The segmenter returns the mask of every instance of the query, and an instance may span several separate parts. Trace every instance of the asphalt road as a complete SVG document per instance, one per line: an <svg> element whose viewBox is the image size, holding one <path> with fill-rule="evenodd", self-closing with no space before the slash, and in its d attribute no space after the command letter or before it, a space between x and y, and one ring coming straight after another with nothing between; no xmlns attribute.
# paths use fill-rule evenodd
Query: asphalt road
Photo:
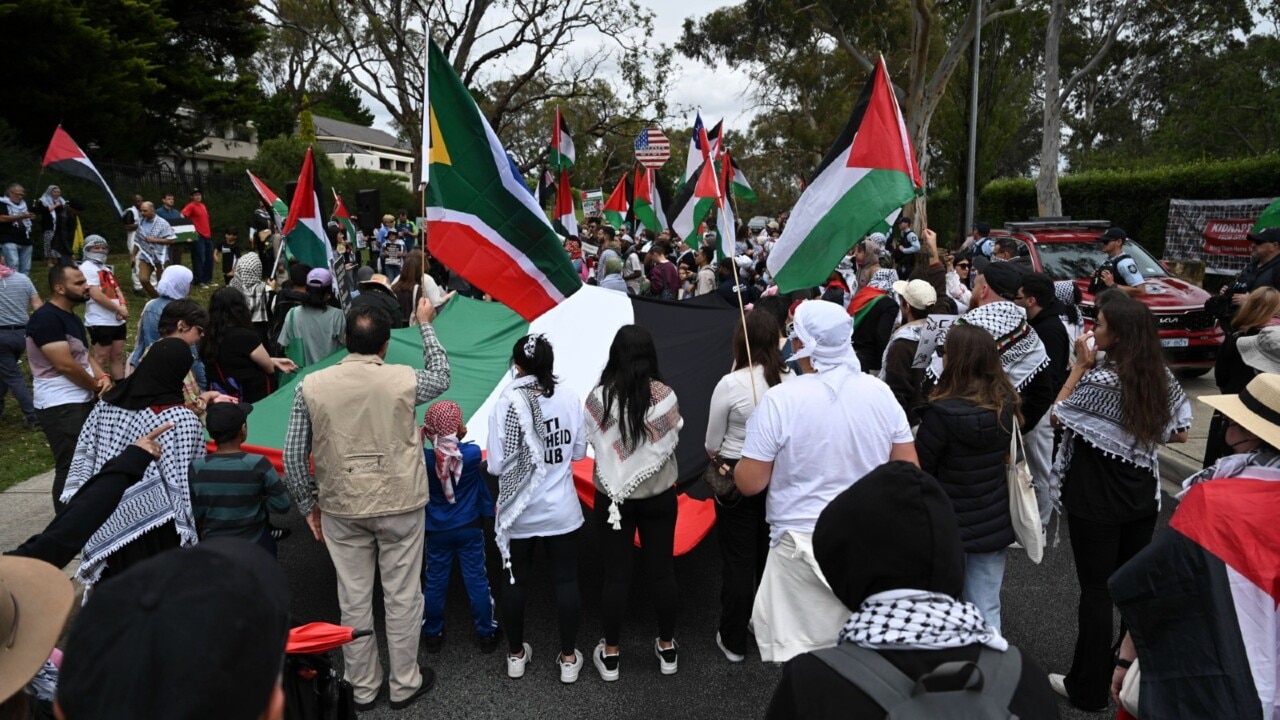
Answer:
<svg viewBox="0 0 1280 720"><path fill-rule="evenodd" d="M522 680L506 678L503 650L483 656L471 640L469 609L460 579L455 572L446 606L446 643L440 655L420 654L420 660L437 670L437 686L409 709L391 711L385 685L376 708L361 718L522 718L610 718L722 718L734 720L763 717L781 670L751 657L744 664L729 664L714 644L719 594L719 555L714 531L697 549L675 561L682 605L676 639L681 648L679 674L662 677L651 650L657 622L640 576L633 583L622 643L621 680L605 685L590 662L590 652L602 635L599 607L603 564L594 542L595 533L589 522L583 529L579 579L584 602L579 644L586 660L578 683L562 686L554 660L557 630L549 583L533 584L526 613L526 637L535 655ZM1032 565L1022 553L1011 550L1003 592L1003 629L1009 640L1051 672L1066 672L1074 646L1077 587L1065 525L1056 548L1051 544L1041 565ZM299 515L292 511L284 523L295 533L280 545L280 558L290 582L297 621L339 621L334 573L326 552L311 537ZM506 580L489 545L490 580L496 598ZM1061 702L1062 718L1101 718L1115 715L1079 711ZM1174 505L1167 497L1159 528L1165 525ZM538 554L539 565L545 568L545 558ZM381 652L385 675L385 646Z"/></svg>

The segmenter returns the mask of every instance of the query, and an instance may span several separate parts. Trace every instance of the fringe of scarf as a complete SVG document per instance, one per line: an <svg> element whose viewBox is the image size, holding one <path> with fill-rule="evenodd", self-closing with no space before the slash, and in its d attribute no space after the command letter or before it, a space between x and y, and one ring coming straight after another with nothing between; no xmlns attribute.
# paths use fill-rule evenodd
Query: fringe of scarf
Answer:
<svg viewBox="0 0 1280 720"><path fill-rule="evenodd" d="M614 530L621 530L620 506L638 486L661 470L674 454L679 440L678 434L683 424L675 392L663 383L652 381L650 385L651 402L646 412L644 425L645 437L634 442L634 447L628 447L621 439L620 403L614 402L606 415L603 400L603 386L596 386L586 400L586 421L588 436L595 451L595 475L599 485L611 499L608 521Z"/></svg>

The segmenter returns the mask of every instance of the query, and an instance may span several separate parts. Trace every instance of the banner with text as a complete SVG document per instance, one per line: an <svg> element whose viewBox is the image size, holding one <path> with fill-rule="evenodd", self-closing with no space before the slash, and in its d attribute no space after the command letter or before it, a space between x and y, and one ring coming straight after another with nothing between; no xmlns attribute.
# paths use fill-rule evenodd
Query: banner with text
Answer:
<svg viewBox="0 0 1280 720"><path fill-rule="evenodd" d="M1242 270L1249 260L1251 248L1246 236L1259 215L1275 198L1255 198L1232 200L1170 200L1164 259L1171 261L1202 260L1205 264L1207 273L1233 275Z"/></svg>

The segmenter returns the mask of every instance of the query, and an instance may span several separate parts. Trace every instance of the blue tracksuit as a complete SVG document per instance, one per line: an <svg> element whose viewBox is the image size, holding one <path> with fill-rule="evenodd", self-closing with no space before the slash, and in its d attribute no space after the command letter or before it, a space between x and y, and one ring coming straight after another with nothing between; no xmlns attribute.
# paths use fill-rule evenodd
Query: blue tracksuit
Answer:
<svg viewBox="0 0 1280 720"><path fill-rule="evenodd" d="M481 448L474 443L459 443L463 458L463 471L454 488L455 502L450 504L444 497L443 488L436 475L434 449L424 450L429 479L430 500L426 508L426 567L424 573L424 607L423 632L428 635L441 635L444 629L443 613L453 562L457 558L470 601L476 631L482 636L490 636L496 631L497 625L485 567L484 538L481 517L494 517L494 503L481 472Z"/></svg>

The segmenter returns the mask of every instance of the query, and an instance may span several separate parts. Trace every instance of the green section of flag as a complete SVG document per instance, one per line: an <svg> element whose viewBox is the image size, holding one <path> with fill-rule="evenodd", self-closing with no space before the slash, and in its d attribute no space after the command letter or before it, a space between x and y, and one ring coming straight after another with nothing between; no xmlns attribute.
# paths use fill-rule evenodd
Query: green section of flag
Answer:
<svg viewBox="0 0 1280 720"><path fill-rule="evenodd" d="M1251 230L1252 233L1256 233L1264 229L1274 227L1280 227L1280 199L1278 199L1264 209L1264 211L1260 214Z"/></svg>

